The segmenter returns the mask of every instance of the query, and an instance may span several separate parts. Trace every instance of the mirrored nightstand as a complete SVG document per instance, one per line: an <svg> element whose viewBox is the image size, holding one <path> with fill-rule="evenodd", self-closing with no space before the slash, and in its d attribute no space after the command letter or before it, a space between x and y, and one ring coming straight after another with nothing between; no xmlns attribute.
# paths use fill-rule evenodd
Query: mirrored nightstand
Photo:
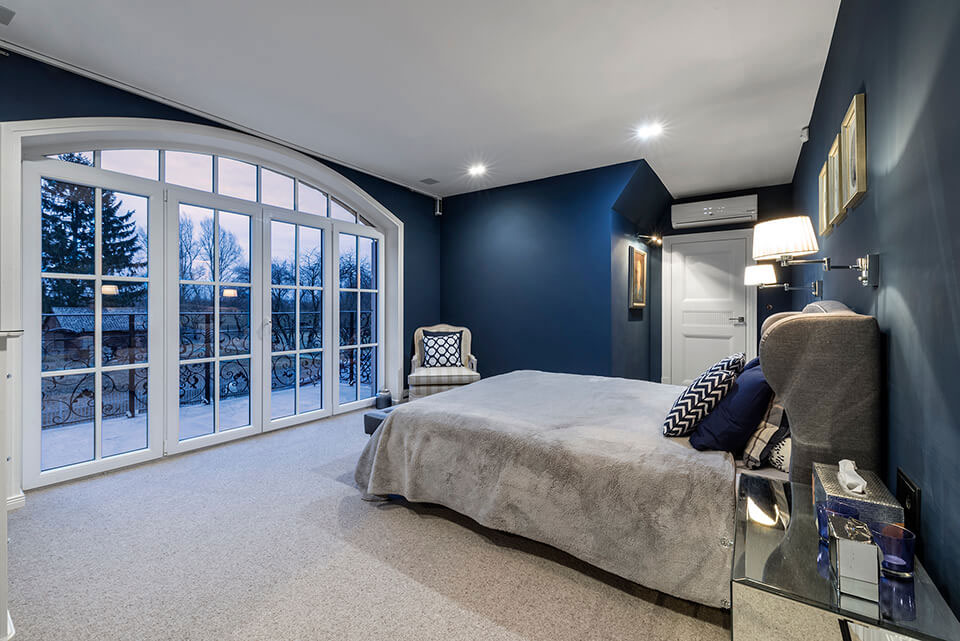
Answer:
<svg viewBox="0 0 960 641"><path fill-rule="evenodd" d="M838 594L830 578L829 553L819 543L811 486L744 474L740 480L737 502L737 522L732 579L732 624L734 641L835 639L841 641L898 638L888 633L925 641L960 641L960 624L921 565L917 562L914 581L889 583L881 587L880 603L864 609L863 602L850 601Z"/></svg>

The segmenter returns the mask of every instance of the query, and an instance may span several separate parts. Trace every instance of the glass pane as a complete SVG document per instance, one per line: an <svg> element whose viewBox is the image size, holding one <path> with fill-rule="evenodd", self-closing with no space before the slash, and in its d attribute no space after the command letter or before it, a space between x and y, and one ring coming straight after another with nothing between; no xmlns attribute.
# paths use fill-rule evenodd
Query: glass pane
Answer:
<svg viewBox="0 0 960 641"><path fill-rule="evenodd" d="M300 354L299 402L298 411L301 413L321 409L322 405L322 352Z"/></svg>
<svg viewBox="0 0 960 641"><path fill-rule="evenodd" d="M90 166L94 166L94 153L91 151L83 151L81 152L71 152L60 154L47 155L46 158Z"/></svg>
<svg viewBox="0 0 960 641"><path fill-rule="evenodd" d="M91 460L95 457L94 445L95 431L95 374L80 374L76 375L45 377L41 379L41 469L46 470Z"/></svg>
<svg viewBox="0 0 960 641"><path fill-rule="evenodd" d="M153 180L159 180L159 150L131 149L122 149L120 150L101 150L101 168Z"/></svg>
<svg viewBox="0 0 960 641"><path fill-rule="evenodd" d="M271 418L274 419L289 416L295 414L295 396L296 364L294 355L273 356L271 364Z"/></svg>
<svg viewBox="0 0 960 641"><path fill-rule="evenodd" d="M209 285L180 285L180 294L179 323L180 327L180 358L184 360L210 357L214 356L213 350L214 320L214 309L213 305L214 287Z"/></svg>
<svg viewBox="0 0 960 641"><path fill-rule="evenodd" d="M349 209L334 199L331 199L330 204L330 217L339 220L350 222L356 222L356 215Z"/></svg>
<svg viewBox="0 0 960 641"><path fill-rule="evenodd" d="M272 326L271 348L274 352L295 350L295 330L296 320L295 311L295 289L273 288L271 292Z"/></svg>
<svg viewBox="0 0 960 641"><path fill-rule="evenodd" d="M219 337L220 355L248 354L250 350L250 287L222 287L220 291L220 333Z"/></svg>
<svg viewBox="0 0 960 641"><path fill-rule="evenodd" d="M251 424L250 411L250 382L249 378L250 364L250 359L221 361L220 366L220 431L233 429Z"/></svg>
<svg viewBox="0 0 960 641"><path fill-rule="evenodd" d="M289 177L270 170L265 168L261 167L261 201L265 204L272 205L288 209L293 209L294 205L294 180Z"/></svg>
<svg viewBox="0 0 960 641"><path fill-rule="evenodd" d="M213 183L213 156L205 154L175 151L165 151L165 182L179 185L208 192L212 191Z"/></svg>
<svg viewBox="0 0 960 641"><path fill-rule="evenodd" d="M101 325L102 365L112 365L147 363L147 295L148 287L146 283L119 282L115 283L105 282L101 285L101 301L102 308Z"/></svg>
<svg viewBox="0 0 960 641"><path fill-rule="evenodd" d="M257 201L257 169L256 165L218 156L217 161L217 192L223 195L235 197L253 201Z"/></svg>
<svg viewBox="0 0 960 641"><path fill-rule="evenodd" d="M376 322L376 294L370 293L360 293L361 302L360 321L360 343L364 344L377 343Z"/></svg>
<svg viewBox="0 0 960 641"><path fill-rule="evenodd" d="M357 292L340 292L340 310L339 314L340 322L340 345L355 345L357 338Z"/></svg>
<svg viewBox="0 0 960 641"><path fill-rule="evenodd" d="M340 351L339 376L339 401L341 404L351 402L357 400L357 374L356 349L346 349Z"/></svg>
<svg viewBox="0 0 960 641"><path fill-rule="evenodd" d="M300 271L299 275L300 285L318 287L323 285L322 248L322 230L310 227L300 226L299 265Z"/></svg>
<svg viewBox="0 0 960 641"><path fill-rule="evenodd" d="M95 274L95 188L43 178L41 182L42 256L41 267L43 271L76 274Z"/></svg>
<svg viewBox="0 0 960 641"><path fill-rule="evenodd" d="M359 399L366 399L374 396L376 392L377 378L377 349L373 347L360 348L359 379L359 387L358 391Z"/></svg>
<svg viewBox="0 0 960 641"><path fill-rule="evenodd" d="M323 216L327 216L327 196L320 190L306 184L298 181L298 210L303 212L315 214Z"/></svg>
<svg viewBox="0 0 960 641"><path fill-rule="evenodd" d="M190 365L184 365L180 366L179 409L179 440L185 440L214 432L214 407L212 393L213 387L214 363L208 362Z"/></svg>
<svg viewBox="0 0 960 641"><path fill-rule="evenodd" d="M349 234L340 234L339 245L339 276L341 288L357 288L357 264L356 245L357 237Z"/></svg>
<svg viewBox="0 0 960 641"><path fill-rule="evenodd" d="M179 271L181 280L213 281L212 270L214 252L213 209L181 204L179 216Z"/></svg>
<svg viewBox="0 0 960 641"><path fill-rule="evenodd" d="M278 221L271 221L271 280L272 284L295 285L296 229L295 225Z"/></svg>
<svg viewBox="0 0 960 641"><path fill-rule="evenodd" d="M360 287L361 289L377 289L377 284L376 241L372 239L363 237L358 237L358 244Z"/></svg>
<svg viewBox="0 0 960 641"><path fill-rule="evenodd" d="M141 196L103 190L102 195L101 228L102 258L101 263L103 274L112 275L144 277L148 275L147 255L148 243L148 198Z"/></svg>
<svg viewBox="0 0 960 641"><path fill-rule="evenodd" d="M322 290L300 290L300 323L299 327L300 335L300 349L322 348L322 318L323 306L322 302L323 294Z"/></svg>
<svg viewBox="0 0 960 641"><path fill-rule="evenodd" d="M221 211L219 215L219 268L221 281L250 283L250 217L243 214Z"/></svg>
<svg viewBox="0 0 960 641"><path fill-rule="evenodd" d="M41 282L42 294L41 333L42 368L45 371L91 367L95 366L95 315L94 280L83 280L43 278Z"/></svg>
<svg viewBox="0 0 960 641"><path fill-rule="evenodd" d="M148 389L148 368L143 368L102 372L102 394L101 399L102 415L101 458L147 448L148 443L147 393Z"/></svg>

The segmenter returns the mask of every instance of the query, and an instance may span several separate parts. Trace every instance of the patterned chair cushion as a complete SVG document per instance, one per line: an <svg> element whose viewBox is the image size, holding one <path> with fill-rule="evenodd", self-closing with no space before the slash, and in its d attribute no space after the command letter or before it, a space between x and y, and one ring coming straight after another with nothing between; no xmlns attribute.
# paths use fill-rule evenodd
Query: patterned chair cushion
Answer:
<svg viewBox="0 0 960 641"><path fill-rule="evenodd" d="M721 361L694 380L678 398L665 419L663 426L663 435L670 437L678 437L690 435L697 426L716 406L733 386L738 376L735 372L722 366L725 361Z"/></svg>
<svg viewBox="0 0 960 641"><path fill-rule="evenodd" d="M452 366L448 367L417 367L408 377L409 386L418 386L427 385L431 386L446 385L464 385L480 380L480 374L468 368L460 366Z"/></svg>
<svg viewBox="0 0 960 641"><path fill-rule="evenodd" d="M423 366L429 368L441 368L454 367L462 365L461 344L462 332L445 332L423 331Z"/></svg>
<svg viewBox="0 0 960 641"><path fill-rule="evenodd" d="M411 401L447 391L460 388L463 385L421 385L417 386L411 386L409 389L409 400Z"/></svg>

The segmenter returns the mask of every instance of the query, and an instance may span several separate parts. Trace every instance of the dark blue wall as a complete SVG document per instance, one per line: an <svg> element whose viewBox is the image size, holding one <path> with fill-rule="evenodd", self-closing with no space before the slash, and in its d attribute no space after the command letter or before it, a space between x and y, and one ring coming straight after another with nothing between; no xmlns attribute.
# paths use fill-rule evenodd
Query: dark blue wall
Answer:
<svg viewBox="0 0 960 641"><path fill-rule="evenodd" d="M442 313L444 321L471 328L481 373L488 376L524 368L566 372L609 375L612 371L611 259L614 213L612 207L643 161L638 161L446 198L441 233L442 290ZM629 230L629 222L618 223L618 234Z"/></svg>
<svg viewBox="0 0 960 641"><path fill-rule="evenodd" d="M960 557L956 543L960 528L960 396L956 370L960 361L960 127L960 4L953 0L914 2L843 0L810 124L811 137L802 150L794 179L796 208L814 217L817 210L817 177L853 95L863 91L866 96L867 195L830 236L821 240L822 254L843 264L871 251L881 256L879 289L862 288L850 272L832 272L825 276L825 297L843 301L859 312L875 315L886 338L886 481L894 488L896 467L900 467L922 487L922 535L926 566L956 612L960 612ZM816 268L805 268L807 280L823 274ZM808 296L796 296L796 307L810 301Z"/></svg>
<svg viewBox="0 0 960 641"><path fill-rule="evenodd" d="M139 117L163 119L217 126L221 125L189 113L13 53L0 58L0 121L69 117ZM417 326L434 323L440 312L439 255L439 222L433 214L433 200L408 189L366 174L324 160L317 159L355 182L404 222L405 245L404 258L404 327L406 350L405 363L409 369L413 331Z"/></svg>
<svg viewBox="0 0 960 641"><path fill-rule="evenodd" d="M611 211L611 253L610 258L611 294L610 298L611 322L611 365L610 374L617 377L650 380L652 362L651 321L654 316L659 317L659 309L651 304L649 298L653 287L659 288L659 282L653 283L650 279L649 268L651 256L651 247L636 238L638 232L635 224L615 211ZM629 309L629 256L631 247L647 252L647 306L639 309Z"/></svg>
<svg viewBox="0 0 960 641"><path fill-rule="evenodd" d="M615 280L612 301L614 329L613 343L614 355L614 375L660 382L662 375L662 310L661 265L662 251L660 245L645 244L648 255L647 292L647 306L642 310L624 310L626 305L627 271L615 262L612 269L612 275ZM615 203L614 209L635 224L635 232L647 236L660 235L662 230L661 220L668 220L672 197L660 179L646 161L641 161L640 165ZM645 331L648 336L646 352L648 364L645 368L634 360L631 364L630 355L617 348L624 338ZM614 247L613 261L617 261L627 251L623 246L628 241L617 234L616 218L614 228L614 241L620 244L620 248ZM627 360L626 366L621 365L618 361Z"/></svg>

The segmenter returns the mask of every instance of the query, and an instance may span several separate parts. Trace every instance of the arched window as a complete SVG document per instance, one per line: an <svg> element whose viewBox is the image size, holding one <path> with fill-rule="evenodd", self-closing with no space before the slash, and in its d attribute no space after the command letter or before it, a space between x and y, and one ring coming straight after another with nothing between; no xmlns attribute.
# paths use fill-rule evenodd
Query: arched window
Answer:
<svg viewBox="0 0 960 641"><path fill-rule="evenodd" d="M366 193L329 168L305 156L249 136L203 126L139 119L75 119L4 124L0 132L0 158L20 157L19 206L2 201L2 239L20 237L21 286L15 301L25 331L19 361L23 424L23 487L30 488L367 406L381 387L400 392L400 340L402 223ZM6 301L12 283L4 281L1 293Z"/></svg>

